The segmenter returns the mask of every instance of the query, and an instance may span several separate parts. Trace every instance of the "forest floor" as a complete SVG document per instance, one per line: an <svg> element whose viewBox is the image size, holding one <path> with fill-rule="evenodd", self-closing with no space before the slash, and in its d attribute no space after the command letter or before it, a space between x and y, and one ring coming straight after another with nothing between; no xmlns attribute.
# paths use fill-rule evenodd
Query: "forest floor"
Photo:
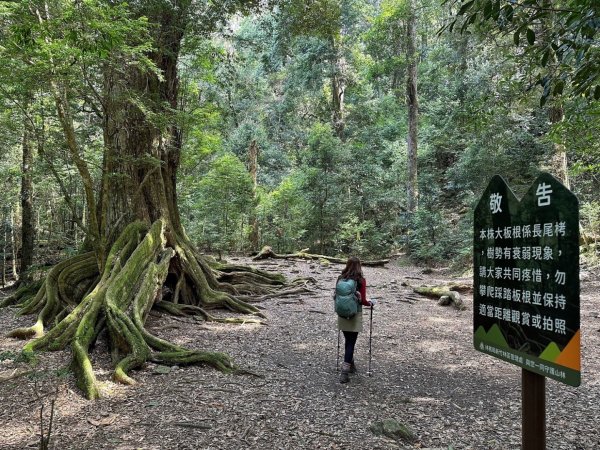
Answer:
<svg viewBox="0 0 600 450"><path fill-rule="evenodd" d="M239 365L261 376L224 375L206 367L162 367L150 364L132 374L139 384L127 387L113 383L105 344L99 343L92 355L96 374L102 382L103 399L88 402L81 395L68 368L70 351L41 354L33 366L15 358L23 343L3 336L12 328L32 323L32 317L17 317L13 308L0 311L0 379L22 369L32 373L0 383L0 449L39 448L40 406L44 403L43 418L48 426L51 399L56 397L50 449L412 449L416 448L457 449L519 449L521 426L521 369L474 350L472 343L472 297L465 295L466 311L439 306L435 300L415 295L404 283L414 286L440 284L451 281L472 281L453 277L443 270L427 271L395 261L383 268L365 268L369 297L379 300L373 314L372 349L372 377L367 376L369 353L369 310L365 308L365 331L359 335L356 352L358 371L349 384L339 384L336 368L337 334L331 298L334 281L342 267L301 261L266 261L253 265L292 276L313 276L316 280L315 293L270 300L261 305L268 318L266 325L225 325L151 314L147 326L155 333L188 347L227 352ZM547 380L547 449L600 449L600 278L597 273L589 272L581 284L582 384L578 389ZM373 434L371 424L390 418L412 429L417 439L411 443ZM231 258L235 263L250 263L246 258Z"/></svg>

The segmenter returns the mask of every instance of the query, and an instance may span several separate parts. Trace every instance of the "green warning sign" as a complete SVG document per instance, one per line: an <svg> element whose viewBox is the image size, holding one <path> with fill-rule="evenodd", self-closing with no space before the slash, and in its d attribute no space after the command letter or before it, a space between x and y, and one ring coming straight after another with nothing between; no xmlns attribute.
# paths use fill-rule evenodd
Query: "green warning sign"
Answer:
<svg viewBox="0 0 600 450"><path fill-rule="evenodd" d="M579 292L579 220L578 201L575 195L549 174L543 173L535 181L520 202L501 176L493 176L475 210L474 225L474 345L476 349L552 379L574 386L580 386L580 315Z"/></svg>

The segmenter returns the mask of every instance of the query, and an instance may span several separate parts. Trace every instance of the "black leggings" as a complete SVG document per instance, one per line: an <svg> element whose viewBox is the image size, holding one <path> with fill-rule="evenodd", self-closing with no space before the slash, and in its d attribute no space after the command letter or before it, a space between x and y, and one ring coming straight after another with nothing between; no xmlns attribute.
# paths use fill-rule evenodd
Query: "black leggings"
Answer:
<svg viewBox="0 0 600 450"><path fill-rule="evenodd" d="M343 332L345 340L345 344L344 363L353 363L353 356L356 342L358 336L358 332L344 331Z"/></svg>

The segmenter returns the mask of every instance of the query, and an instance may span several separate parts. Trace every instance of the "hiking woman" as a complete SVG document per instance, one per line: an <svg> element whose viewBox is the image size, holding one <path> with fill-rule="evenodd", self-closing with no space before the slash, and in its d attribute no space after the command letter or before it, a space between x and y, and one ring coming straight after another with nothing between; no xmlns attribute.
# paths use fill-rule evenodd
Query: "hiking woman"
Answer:
<svg viewBox="0 0 600 450"><path fill-rule="evenodd" d="M363 275L361 264L359 259L355 257L350 257L347 262L346 266L336 281L336 289L340 280L354 280L356 283L356 293L359 299L358 312L352 317L348 319L338 316L338 329L342 331L344 335L345 346L344 359L342 366L340 377L340 382L345 383L349 382L349 374L356 372L354 361L354 350L358 335L363 329L362 306L372 306L374 304L366 299L366 281Z"/></svg>

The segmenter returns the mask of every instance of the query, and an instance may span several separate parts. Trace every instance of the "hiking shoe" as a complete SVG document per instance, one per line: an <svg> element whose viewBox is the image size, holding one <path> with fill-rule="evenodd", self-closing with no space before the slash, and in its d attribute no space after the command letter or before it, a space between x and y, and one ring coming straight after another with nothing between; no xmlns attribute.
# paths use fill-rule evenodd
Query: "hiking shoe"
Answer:
<svg viewBox="0 0 600 450"><path fill-rule="evenodd" d="M340 375L340 383L348 383L349 381L349 375L351 368L351 364L343 362Z"/></svg>
<svg viewBox="0 0 600 450"><path fill-rule="evenodd" d="M349 373L354 374L357 372L356 366L355 365L353 361L351 364L350 362L350 366Z"/></svg>
<svg viewBox="0 0 600 450"><path fill-rule="evenodd" d="M349 378L349 374L346 372L341 372L340 375L340 383L347 383L350 381Z"/></svg>

